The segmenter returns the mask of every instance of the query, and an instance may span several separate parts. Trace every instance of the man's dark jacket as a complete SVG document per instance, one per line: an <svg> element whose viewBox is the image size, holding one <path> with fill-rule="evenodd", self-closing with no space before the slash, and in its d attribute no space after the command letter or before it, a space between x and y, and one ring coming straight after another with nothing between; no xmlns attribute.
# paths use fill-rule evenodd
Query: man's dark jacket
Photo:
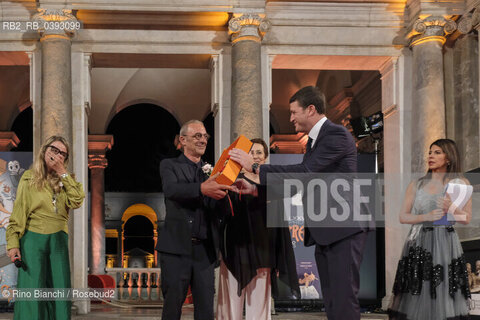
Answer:
<svg viewBox="0 0 480 320"><path fill-rule="evenodd" d="M311 149L306 152L302 163L293 165L262 165L260 168L260 180L262 185L267 185L267 174L269 179L267 188L272 187L272 183L278 185L270 174L275 173L281 174L282 178L288 177L295 178L301 176L301 178L308 178L308 173L334 173L326 178L328 179L341 178L345 178L351 182L353 175L357 170L357 151L354 139L350 132L343 126L337 125L326 119L320 130L316 140ZM371 223L362 223L348 222L348 227L339 224L334 227L327 227L321 222L309 222L307 218L307 214L304 214L305 218L305 238L304 242L307 247L315 244L324 245L328 245L357 233L371 229ZM351 193L344 199L349 203L349 208L353 208L353 198ZM338 209L338 203L328 202L328 208L335 207ZM368 214L368 208L362 205L362 214ZM306 210L305 197L304 198L304 210Z"/></svg>
<svg viewBox="0 0 480 320"><path fill-rule="evenodd" d="M200 183L207 179L206 174L201 181L192 174L192 162L182 154L179 157L163 160L160 165L160 170L165 200L166 212L165 223L159 229L158 239L156 247L156 251L182 255L191 255L193 218L197 214L199 210L204 210L204 215L205 221L208 227L206 243L213 253L218 257L218 250L219 246L218 231L219 220L218 215L220 212L217 208L221 203L203 195L200 190Z"/></svg>

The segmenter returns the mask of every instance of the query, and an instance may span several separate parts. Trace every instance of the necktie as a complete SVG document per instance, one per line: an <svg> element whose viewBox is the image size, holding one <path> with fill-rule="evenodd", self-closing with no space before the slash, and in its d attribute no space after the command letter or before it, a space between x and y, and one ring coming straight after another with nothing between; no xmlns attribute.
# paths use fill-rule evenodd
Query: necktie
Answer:
<svg viewBox="0 0 480 320"><path fill-rule="evenodd" d="M306 153L310 152L312 147L312 143L313 139L310 137L309 136L307 143L306 149Z"/></svg>

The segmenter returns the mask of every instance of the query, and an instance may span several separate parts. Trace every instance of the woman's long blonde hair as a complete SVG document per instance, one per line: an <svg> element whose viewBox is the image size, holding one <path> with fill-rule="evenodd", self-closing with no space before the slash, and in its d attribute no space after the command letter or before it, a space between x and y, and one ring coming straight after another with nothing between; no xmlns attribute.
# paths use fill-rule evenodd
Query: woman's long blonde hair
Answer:
<svg viewBox="0 0 480 320"><path fill-rule="evenodd" d="M60 177L55 173L49 173L47 167L45 160L45 154L47 149L53 142L58 141L62 143L66 148L67 154L69 154L70 147L66 139L60 136L50 136L45 142L42 146L40 151L37 155L34 162L31 167L33 177L30 184L40 190L46 187L47 185L51 187L56 194L61 190L60 183ZM64 161L64 166L67 167L68 163L68 155Z"/></svg>

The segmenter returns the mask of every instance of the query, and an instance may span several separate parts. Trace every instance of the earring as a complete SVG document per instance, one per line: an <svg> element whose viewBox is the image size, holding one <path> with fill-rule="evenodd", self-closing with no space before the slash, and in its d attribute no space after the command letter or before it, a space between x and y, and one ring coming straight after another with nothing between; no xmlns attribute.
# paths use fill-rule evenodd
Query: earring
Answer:
<svg viewBox="0 0 480 320"><path fill-rule="evenodd" d="M447 166L450 166L450 162L447 162Z"/></svg>

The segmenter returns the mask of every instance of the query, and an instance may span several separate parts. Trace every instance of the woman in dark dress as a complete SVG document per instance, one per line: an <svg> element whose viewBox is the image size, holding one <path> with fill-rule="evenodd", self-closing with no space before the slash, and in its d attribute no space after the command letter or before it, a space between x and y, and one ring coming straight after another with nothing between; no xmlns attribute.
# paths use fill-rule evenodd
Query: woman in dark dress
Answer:
<svg viewBox="0 0 480 320"><path fill-rule="evenodd" d="M235 320L243 318L243 307L245 302L246 320L270 320L272 280L276 281L277 273L282 279L287 278L293 292L299 293L295 261L288 228L267 228L265 198L234 194L230 195L233 203L233 214L227 216L221 239L222 261L220 267L220 273L217 312L217 320ZM252 139L253 145L250 153L256 163L261 164L265 163L268 156L268 145L261 139ZM251 183L258 184L259 180L258 176L245 171L238 176Z"/></svg>

